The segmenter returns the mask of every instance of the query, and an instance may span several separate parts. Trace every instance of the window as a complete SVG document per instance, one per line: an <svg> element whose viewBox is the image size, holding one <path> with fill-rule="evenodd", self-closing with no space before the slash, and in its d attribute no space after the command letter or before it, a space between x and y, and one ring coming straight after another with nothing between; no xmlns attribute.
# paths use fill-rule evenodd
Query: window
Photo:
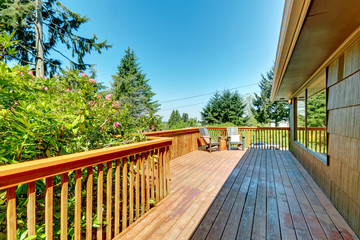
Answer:
<svg viewBox="0 0 360 240"><path fill-rule="evenodd" d="M305 92L298 97L297 108L297 138L296 140L309 149L314 152L323 153L327 153L327 147L326 138L327 134L326 127L326 91L324 90L318 93L312 95L307 97Z"/></svg>

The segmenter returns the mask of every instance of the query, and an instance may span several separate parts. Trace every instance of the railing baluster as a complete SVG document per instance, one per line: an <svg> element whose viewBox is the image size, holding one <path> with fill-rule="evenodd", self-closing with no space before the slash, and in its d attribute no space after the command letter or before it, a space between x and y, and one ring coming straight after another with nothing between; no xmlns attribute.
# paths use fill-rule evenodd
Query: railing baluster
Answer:
<svg viewBox="0 0 360 240"><path fill-rule="evenodd" d="M103 173L103 164L99 164L98 166L98 170L97 189L97 219L99 227L97 229L97 239L102 239L103 235Z"/></svg>
<svg viewBox="0 0 360 240"><path fill-rule="evenodd" d="M127 158L123 158L122 161L123 165L122 170L122 177L123 175L122 182L122 230L125 230L127 226L127 202L128 186L127 179L128 173Z"/></svg>
<svg viewBox="0 0 360 240"><path fill-rule="evenodd" d="M17 222L16 215L16 198L15 187L11 187L7 189L7 236L8 240L16 240L16 226Z"/></svg>
<svg viewBox="0 0 360 240"><path fill-rule="evenodd" d="M141 215L144 215L145 211L145 153L142 153L141 156L141 188Z"/></svg>
<svg viewBox="0 0 360 240"><path fill-rule="evenodd" d="M147 152L146 155L146 213L150 208L150 171L151 173L150 168L150 152Z"/></svg>
<svg viewBox="0 0 360 240"><path fill-rule="evenodd" d="M53 177L49 177L47 178L46 179L45 206L45 236L47 240L53 238Z"/></svg>
<svg viewBox="0 0 360 240"><path fill-rule="evenodd" d="M170 152L169 147L166 147L166 195L168 196L170 193Z"/></svg>
<svg viewBox="0 0 360 240"><path fill-rule="evenodd" d="M155 200L155 161L154 159L155 151L152 150L150 153L150 163L151 167L150 165L151 173L151 198L154 202Z"/></svg>
<svg viewBox="0 0 360 240"><path fill-rule="evenodd" d="M155 178L156 176L155 183L156 187L155 188L156 202L157 204L160 200L160 192L159 187L160 187L159 170L159 160L160 160L159 158L160 154L159 149L156 149L157 161L155 163Z"/></svg>
<svg viewBox="0 0 360 240"><path fill-rule="evenodd" d="M133 222L134 220L134 156L132 156L130 157L129 176L129 224L130 226Z"/></svg>
<svg viewBox="0 0 360 240"><path fill-rule="evenodd" d="M140 155L136 155L135 159L136 159L135 165L136 163L135 181L135 206L136 212L135 210L136 221L139 217L140 209L140 170Z"/></svg>
<svg viewBox="0 0 360 240"><path fill-rule="evenodd" d="M81 195L81 170L79 169L80 170L75 170L75 206L74 225L75 223L74 230L74 239L76 239L80 240L81 238L81 200L82 202Z"/></svg>
<svg viewBox="0 0 360 240"><path fill-rule="evenodd" d="M160 197L159 195L160 199L159 198L160 202L164 197L164 183L163 166L163 149L159 149L159 168L158 172L159 180L159 189L160 191L159 190Z"/></svg>
<svg viewBox="0 0 360 240"><path fill-rule="evenodd" d="M36 204L36 193L35 182L31 182L27 184L27 192L28 196L27 211L27 221L28 233L28 237L35 235L36 235L36 210L35 212Z"/></svg>
<svg viewBox="0 0 360 240"><path fill-rule="evenodd" d="M68 173L64 173L62 174L61 183L61 224L60 222L61 228L60 239L63 240L68 239Z"/></svg>
<svg viewBox="0 0 360 240"><path fill-rule="evenodd" d="M114 206L115 210L114 217L114 235L117 236L120 232L120 160L118 159L116 160L115 161L115 194L114 198L115 201Z"/></svg>
<svg viewBox="0 0 360 240"><path fill-rule="evenodd" d="M112 219L112 161L108 161L110 162L107 162L107 174L106 193L106 219L107 223L106 230L106 239L111 240L111 239Z"/></svg>
<svg viewBox="0 0 360 240"><path fill-rule="evenodd" d="M91 166L89 167L87 167L87 171L86 188L86 239L92 239L92 222L93 202L93 167Z"/></svg>

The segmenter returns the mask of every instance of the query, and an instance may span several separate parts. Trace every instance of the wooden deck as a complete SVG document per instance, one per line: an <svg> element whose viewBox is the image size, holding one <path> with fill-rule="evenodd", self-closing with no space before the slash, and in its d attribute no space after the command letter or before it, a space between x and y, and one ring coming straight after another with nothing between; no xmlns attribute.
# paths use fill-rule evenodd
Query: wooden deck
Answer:
<svg viewBox="0 0 360 240"><path fill-rule="evenodd" d="M173 160L170 165L171 173L171 195L164 200L156 207L119 235L117 239L253 239L357 239L354 233L305 170L289 151L250 149L245 152L237 150L211 153L196 151Z"/></svg>

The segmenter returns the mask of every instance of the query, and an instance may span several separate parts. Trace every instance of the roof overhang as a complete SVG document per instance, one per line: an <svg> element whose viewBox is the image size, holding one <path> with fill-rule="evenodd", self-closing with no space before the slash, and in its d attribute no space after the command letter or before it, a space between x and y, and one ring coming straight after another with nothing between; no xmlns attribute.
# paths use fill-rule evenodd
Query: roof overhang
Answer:
<svg viewBox="0 0 360 240"><path fill-rule="evenodd" d="M326 87L326 68L330 58L348 37L355 34L354 31L360 26L360 0L286 0L285 5L276 57L274 78L272 88L271 99L276 101L287 100L295 96L305 88L309 89L309 96L318 92Z"/></svg>

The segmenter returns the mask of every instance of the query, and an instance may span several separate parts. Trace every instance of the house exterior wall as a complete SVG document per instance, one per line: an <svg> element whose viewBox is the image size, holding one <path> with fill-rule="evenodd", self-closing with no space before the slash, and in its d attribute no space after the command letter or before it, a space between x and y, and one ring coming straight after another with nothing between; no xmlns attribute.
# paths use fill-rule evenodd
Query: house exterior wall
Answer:
<svg viewBox="0 0 360 240"><path fill-rule="evenodd" d="M329 198L341 214L359 237L360 235L360 41L358 37L353 44L334 61L328 66L327 73L327 91L328 95L327 100L328 119L327 123L328 141L328 156L329 164L327 165L322 162L312 153L294 140L294 134L290 135L290 150L307 170ZM296 125L296 99L292 104L290 110L290 133L294 133Z"/></svg>

